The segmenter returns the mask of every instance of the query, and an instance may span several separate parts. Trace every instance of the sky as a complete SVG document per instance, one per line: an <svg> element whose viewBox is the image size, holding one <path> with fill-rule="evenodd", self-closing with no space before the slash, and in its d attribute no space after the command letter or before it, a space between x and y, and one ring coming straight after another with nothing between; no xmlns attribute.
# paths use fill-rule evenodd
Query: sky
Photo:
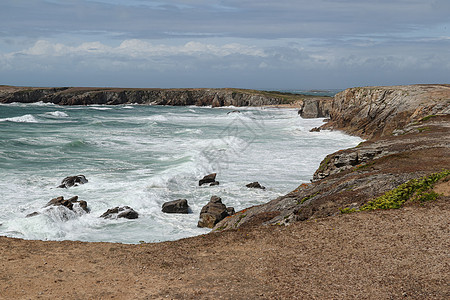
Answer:
<svg viewBox="0 0 450 300"><path fill-rule="evenodd" d="M450 0L253 0L173 0L163 1L141 0L0 0L0 85L35 86L92 86L182 88L196 87L212 88L229 87L271 90L296 89L341 89L358 86L391 85L425 83L450 83Z"/></svg>

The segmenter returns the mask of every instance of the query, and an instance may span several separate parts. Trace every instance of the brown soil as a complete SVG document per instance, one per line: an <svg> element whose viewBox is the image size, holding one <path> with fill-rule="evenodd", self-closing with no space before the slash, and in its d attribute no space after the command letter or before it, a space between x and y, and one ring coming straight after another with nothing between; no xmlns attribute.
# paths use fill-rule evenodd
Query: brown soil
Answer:
<svg viewBox="0 0 450 300"><path fill-rule="evenodd" d="M0 299L160 299L391 299L450 299L450 226L450 203L444 199L423 206L411 206L396 210L357 213L295 223L288 227L273 226L222 232L177 241L154 244L128 245L107 243L57 242L29 241L0 237Z"/></svg>

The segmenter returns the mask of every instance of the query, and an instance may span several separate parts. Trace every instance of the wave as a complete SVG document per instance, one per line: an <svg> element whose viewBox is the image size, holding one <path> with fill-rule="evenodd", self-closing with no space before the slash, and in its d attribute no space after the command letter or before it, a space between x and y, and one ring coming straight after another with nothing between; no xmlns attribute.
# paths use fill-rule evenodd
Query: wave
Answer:
<svg viewBox="0 0 450 300"><path fill-rule="evenodd" d="M6 121L20 123L37 123L39 122L34 116L30 114L26 114L26 115L15 117L0 119L0 122L4 122Z"/></svg>
<svg viewBox="0 0 450 300"><path fill-rule="evenodd" d="M66 117L70 117L69 116L67 113L59 111L52 111L54 112L50 112L44 113L47 115L60 118Z"/></svg>

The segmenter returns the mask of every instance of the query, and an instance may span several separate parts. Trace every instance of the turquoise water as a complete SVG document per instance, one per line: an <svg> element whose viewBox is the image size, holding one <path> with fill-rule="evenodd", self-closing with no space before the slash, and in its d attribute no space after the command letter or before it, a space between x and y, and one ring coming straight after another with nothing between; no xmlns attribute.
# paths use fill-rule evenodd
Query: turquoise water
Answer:
<svg viewBox="0 0 450 300"><path fill-rule="evenodd" d="M113 106L79 106L63 107L50 104L0 104L0 235L30 239L100 241L131 243L172 240L205 233L210 230L196 227L200 210L212 195L220 196L225 204L238 210L268 201L292 190L302 183L310 180L314 171L327 153L357 145L362 140L336 132L310 133L309 129L322 125L322 119L301 119L293 109L178 107L129 105ZM67 211L63 208L43 208L49 200L58 196L70 197L75 195L88 202L91 213ZM110 207L129 205L141 215L137 220L106 220L98 217ZM161 212L162 203L181 198L187 198L193 214L183 215L165 214ZM56 188L65 176L83 174L89 180L87 184L67 189ZM217 172L218 187L198 186L198 180L211 172ZM267 190L247 189L244 184L258 180ZM26 214L40 212L38 216L25 218Z"/></svg>

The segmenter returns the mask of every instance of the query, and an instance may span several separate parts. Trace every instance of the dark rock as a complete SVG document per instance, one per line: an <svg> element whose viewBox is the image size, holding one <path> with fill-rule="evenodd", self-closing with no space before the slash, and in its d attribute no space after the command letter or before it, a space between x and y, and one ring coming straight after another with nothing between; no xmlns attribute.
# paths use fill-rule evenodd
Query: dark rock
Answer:
<svg viewBox="0 0 450 300"><path fill-rule="evenodd" d="M227 217L234 214L234 208L230 207L228 208L222 203L221 198L216 196L212 196L208 204L203 207L201 211L200 216L198 223L198 227L202 227L213 228L215 224Z"/></svg>
<svg viewBox="0 0 450 300"><path fill-rule="evenodd" d="M73 206L76 202L85 212L90 212L87 206L87 202L83 200L78 200L78 196L75 196L68 199L64 199L64 197L60 196L61 197L54 198L49 201L46 205L46 207L51 206L64 206L69 209L73 211Z"/></svg>
<svg viewBox="0 0 450 300"><path fill-rule="evenodd" d="M260 185L259 182L253 182L246 185L246 187L250 188L254 188L265 189L265 187Z"/></svg>
<svg viewBox="0 0 450 300"><path fill-rule="evenodd" d="M200 180L199 181L199 186L200 186L207 183L211 183L215 182L216 175L218 174L215 173L213 173L205 176Z"/></svg>
<svg viewBox="0 0 450 300"><path fill-rule="evenodd" d="M238 110L232 110L234 111L227 112L227 115L234 113L240 113L240 111Z"/></svg>
<svg viewBox="0 0 450 300"><path fill-rule="evenodd" d="M104 213L99 217L101 217L107 219L127 218L128 219L137 219L139 215L139 214L130 207L128 206L125 206L121 207L117 207L109 209Z"/></svg>
<svg viewBox="0 0 450 300"><path fill-rule="evenodd" d="M162 205L162 212L169 213L189 214L189 207L188 203L186 199L179 199L173 201L167 202Z"/></svg>
<svg viewBox="0 0 450 300"><path fill-rule="evenodd" d="M32 213L31 213L27 215L26 214L26 218L32 217L36 216L40 214L39 212L34 212Z"/></svg>
<svg viewBox="0 0 450 300"><path fill-rule="evenodd" d="M58 187L61 188L68 188L74 186L78 186L78 185L87 183L88 181L84 175L78 175L76 176L70 176L63 179L61 183Z"/></svg>
<svg viewBox="0 0 450 300"><path fill-rule="evenodd" d="M219 185L219 182L217 181L215 181L209 184L211 185L208 186L214 186Z"/></svg>
<svg viewBox="0 0 450 300"><path fill-rule="evenodd" d="M311 129L310 132L320 132L321 131L320 127L315 127Z"/></svg>

